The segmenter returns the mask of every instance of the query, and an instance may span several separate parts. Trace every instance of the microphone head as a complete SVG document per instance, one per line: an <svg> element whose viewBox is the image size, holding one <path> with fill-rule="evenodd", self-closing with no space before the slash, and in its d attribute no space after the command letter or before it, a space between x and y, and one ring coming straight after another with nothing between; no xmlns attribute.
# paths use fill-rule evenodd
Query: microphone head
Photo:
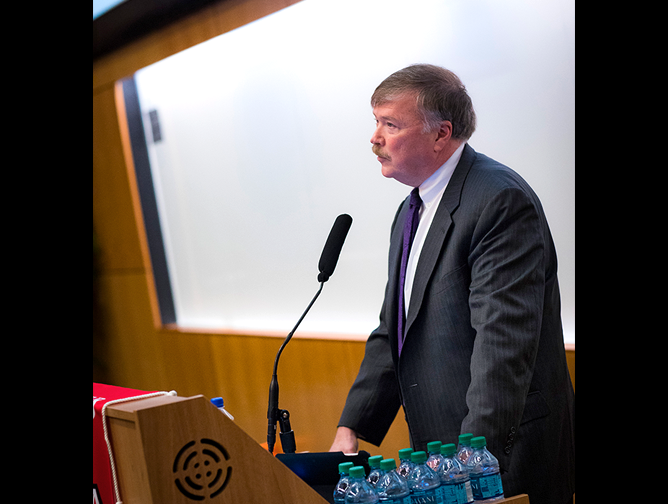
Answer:
<svg viewBox="0 0 668 504"><path fill-rule="evenodd" d="M318 281L323 283L329 280L335 269L344 243L353 221L352 217L346 214L338 216L331 230L322 253L319 263L319 272Z"/></svg>

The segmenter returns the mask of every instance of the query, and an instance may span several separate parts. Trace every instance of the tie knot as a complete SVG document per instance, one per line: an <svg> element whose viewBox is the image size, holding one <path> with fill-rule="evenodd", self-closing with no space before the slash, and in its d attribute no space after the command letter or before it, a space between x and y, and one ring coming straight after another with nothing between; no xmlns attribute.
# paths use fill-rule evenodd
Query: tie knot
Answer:
<svg viewBox="0 0 668 504"><path fill-rule="evenodd" d="M419 188L416 187L411 193L410 198L411 196L410 203L410 207L419 206L422 204L422 201L419 194Z"/></svg>

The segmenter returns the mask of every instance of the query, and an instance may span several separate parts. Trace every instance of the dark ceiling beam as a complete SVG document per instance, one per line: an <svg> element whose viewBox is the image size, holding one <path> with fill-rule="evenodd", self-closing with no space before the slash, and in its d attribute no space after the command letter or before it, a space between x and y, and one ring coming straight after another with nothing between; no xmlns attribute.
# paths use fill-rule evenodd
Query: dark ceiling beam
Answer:
<svg viewBox="0 0 668 504"><path fill-rule="evenodd" d="M164 27L215 2L220 2L225 0L127 0L102 15L93 21L93 60L105 55L154 31Z"/></svg>

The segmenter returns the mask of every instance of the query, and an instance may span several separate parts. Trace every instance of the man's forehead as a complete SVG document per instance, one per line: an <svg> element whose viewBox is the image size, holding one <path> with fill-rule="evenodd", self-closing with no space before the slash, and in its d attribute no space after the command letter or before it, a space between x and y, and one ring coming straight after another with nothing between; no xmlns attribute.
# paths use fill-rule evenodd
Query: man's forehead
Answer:
<svg viewBox="0 0 668 504"><path fill-rule="evenodd" d="M408 95L404 95L378 103L373 108L373 114L376 119L392 120L407 119L412 118L417 116L417 105L414 96Z"/></svg>
<svg viewBox="0 0 668 504"><path fill-rule="evenodd" d="M393 111L389 109L378 108L374 108L373 113L374 117L379 120L396 120L400 118L400 114L393 113Z"/></svg>

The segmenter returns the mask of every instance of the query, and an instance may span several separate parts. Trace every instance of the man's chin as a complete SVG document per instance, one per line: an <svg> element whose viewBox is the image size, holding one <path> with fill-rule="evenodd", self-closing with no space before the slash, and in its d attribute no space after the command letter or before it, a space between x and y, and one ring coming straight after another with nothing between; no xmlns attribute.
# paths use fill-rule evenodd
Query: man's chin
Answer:
<svg viewBox="0 0 668 504"><path fill-rule="evenodd" d="M381 164L381 171L382 175L386 178L392 178L396 175L392 167L386 159L383 159L379 158L379 160Z"/></svg>
<svg viewBox="0 0 668 504"><path fill-rule="evenodd" d="M390 179L394 179L400 183L413 187L412 182L403 177L401 173L396 171L392 167L389 163L382 163L382 167L381 172L384 177Z"/></svg>

